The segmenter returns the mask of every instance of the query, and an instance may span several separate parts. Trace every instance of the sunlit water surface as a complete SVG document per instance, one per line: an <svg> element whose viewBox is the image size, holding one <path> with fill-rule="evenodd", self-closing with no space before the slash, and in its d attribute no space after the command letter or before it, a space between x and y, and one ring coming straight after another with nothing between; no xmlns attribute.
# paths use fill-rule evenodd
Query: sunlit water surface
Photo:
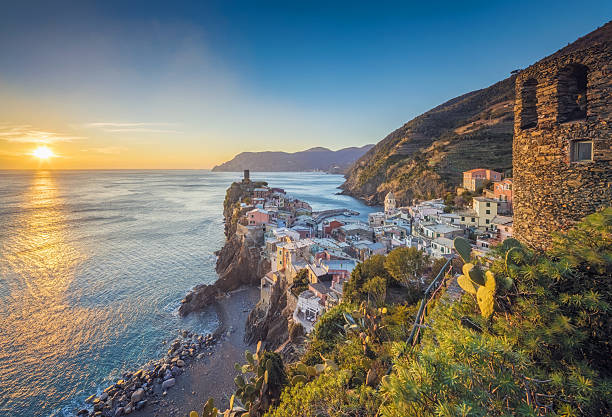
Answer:
<svg viewBox="0 0 612 417"><path fill-rule="evenodd" d="M201 171L0 171L0 416L68 416L86 397L115 380L124 372L161 355L165 349L163 341L173 338L178 330L185 328L201 332L211 331L217 323L212 311L181 320L176 313L181 297L196 284L213 282L216 278L214 252L223 245L222 203L226 189L240 174ZM342 176L317 173L252 173L252 179L264 179L311 203L315 210L344 207L359 211L363 220L372 209L349 197L336 195Z"/></svg>

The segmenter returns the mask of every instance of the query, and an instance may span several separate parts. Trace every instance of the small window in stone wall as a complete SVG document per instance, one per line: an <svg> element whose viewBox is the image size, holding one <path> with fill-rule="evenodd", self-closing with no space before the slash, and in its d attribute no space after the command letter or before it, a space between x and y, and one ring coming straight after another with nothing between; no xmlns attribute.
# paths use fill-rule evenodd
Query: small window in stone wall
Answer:
<svg viewBox="0 0 612 417"><path fill-rule="evenodd" d="M570 158L572 162L589 161L593 161L593 145L592 141L572 141L570 147Z"/></svg>
<svg viewBox="0 0 612 417"><path fill-rule="evenodd" d="M572 64L560 69L558 77L558 88L557 92L558 98L558 110L557 121L561 123L578 120L582 120L586 119L587 113L587 82L588 68L580 64Z"/></svg>
<svg viewBox="0 0 612 417"><path fill-rule="evenodd" d="M521 129L527 129L536 127L538 123L537 102L537 89L538 83L536 79L530 78L523 83L521 91L521 104L522 106L520 114L520 125Z"/></svg>

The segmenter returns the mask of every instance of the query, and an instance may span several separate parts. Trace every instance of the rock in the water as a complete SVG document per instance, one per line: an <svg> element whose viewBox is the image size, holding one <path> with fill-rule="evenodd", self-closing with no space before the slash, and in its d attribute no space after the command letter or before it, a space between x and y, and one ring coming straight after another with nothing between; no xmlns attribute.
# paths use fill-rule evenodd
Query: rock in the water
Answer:
<svg viewBox="0 0 612 417"><path fill-rule="evenodd" d="M136 403L142 400L144 396L145 392L144 389L140 388L134 392L131 397L131 399L132 403Z"/></svg>
<svg viewBox="0 0 612 417"><path fill-rule="evenodd" d="M100 401L106 401L108 398L109 397L107 392L103 392L100 397L99 396Z"/></svg>
<svg viewBox="0 0 612 417"><path fill-rule="evenodd" d="M184 361L179 359L176 363L177 366L179 367L183 367L185 366L185 362Z"/></svg>
<svg viewBox="0 0 612 417"><path fill-rule="evenodd" d="M167 380L165 380L162 384L162 389L165 390L175 385L176 381L175 378L171 378Z"/></svg>
<svg viewBox="0 0 612 417"><path fill-rule="evenodd" d="M85 409L80 409L82 410L78 411L77 416L81 417L85 417L89 416L89 411Z"/></svg>
<svg viewBox="0 0 612 417"><path fill-rule="evenodd" d="M115 412L114 415L116 417L118 417L124 414L124 408L122 407L118 407Z"/></svg>
<svg viewBox="0 0 612 417"><path fill-rule="evenodd" d="M135 406L136 410L140 410L146 406L147 402L147 400L144 400L137 402Z"/></svg>
<svg viewBox="0 0 612 417"><path fill-rule="evenodd" d="M163 377L163 379L164 381L172 378L173 377L172 372L168 369L167 369Z"/></svg>

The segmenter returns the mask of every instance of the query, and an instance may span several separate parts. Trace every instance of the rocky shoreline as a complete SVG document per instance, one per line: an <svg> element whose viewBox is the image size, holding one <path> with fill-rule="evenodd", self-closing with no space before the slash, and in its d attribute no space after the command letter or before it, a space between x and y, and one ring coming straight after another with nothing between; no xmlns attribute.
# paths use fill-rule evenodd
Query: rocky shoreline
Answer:
<svg viewBox="0 0 612 417"><path fill-rule="evenodd" d="M183 317L193 312L201 311L211 305L220 297L243 286L258 285L260 280L270 269L270 262L261 256L259 245L249 237L233 234L225 243L222 249L216 253L217 257L216 270L220 278L211 285L199 285L189 292L181 302L178 313Z"/></svg>
<svg viewBox="0 0 612 417"><path fill-rule="evenodd" d="M104 389L102 393L90 396L86 401L89 406L74 412L78 417L116 417L135 413L139 415L149 415L153 413L140 411L151 405L159 409L173 405L163 398L169 396L169 390L177 384L177 379L189 365L197 366L197 359L215 355L214 346L220 341L226 342L232 338L229 348L234 351L235 361L241 360L244 348L250 345L257 336L267 336L270 319L282 317L278 312L266 311L262 320L256 320L257 313L254 308L259 292L255 287L260 279L270 268L269 261L262 257L259 245L248 236L237 234L235 230L228 229L232 212L224 208L224 216L226 223L226 241L222 249L216 252L217 258L216 268L219 278L213 284L196 286L182 299L178 312L181 317L212 307L216 307L220 324L214 333L201 335L184 330L180 332L180 336L172 341L166 354L160 359L149 362L136 372L123 374L123 379ZM223 298L232 296L231 292L248 286L255 292L244 298L253 301L249 308L228 314ZM235 192L237 188L233 185L227 191L228 208L233 207L243 191ZM259 335L250 331L245 334L246 324L253 321L258 321ZM233 373L228 383L219 385L227 388L233 388ZM286 339L286 330L281 332L276 339ZM280 328L286 329L286 320ZM170 413L179 409L171 408ZM217 367L225 367L225 362ZM162 415L169 415L168 410ZM227 303L233 305L231 299ZM231 333L237 334L230 338ZM186 380L182 385L189 384ZM253 312L247 317L252 308Z"/></svg>
<svg viewBox="0 0 612 417"><path fill-rule="evenodd" d="M84 401L92 406L74 412L78 417L116 417L130 414L134 411L142 409L150 403L155 403L160 395L165 396L170 388L176 384L176 378L183 373L183 369L188 363L202 358L211 352L225 326L222 323L214 334L200 335L183 329L179 336L170 343L168 351L161 359L150 361L134 373L129 372L123 373L123 378L103 390L101 394L93 394Z"/></svg>

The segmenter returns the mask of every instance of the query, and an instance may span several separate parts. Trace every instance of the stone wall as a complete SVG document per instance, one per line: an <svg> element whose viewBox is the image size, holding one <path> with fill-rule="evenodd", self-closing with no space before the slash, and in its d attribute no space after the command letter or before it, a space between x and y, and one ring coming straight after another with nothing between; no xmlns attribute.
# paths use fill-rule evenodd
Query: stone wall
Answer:
<svg viewBox="0 0 612 417"><path fill-rule="evenodd" d="M552 232L568 228L583 217L602 207L612 205L612 36L598 36L594 42L584 42L588 35L580 41L581 48L568 47L522 71L516 80L516 92L513 151L514 233L517 238L535 248L544 249L550 244ZM575 162L572 156L576 141L592 142L592 160ZM612 33L610 23L596 32Z"/></svg>

